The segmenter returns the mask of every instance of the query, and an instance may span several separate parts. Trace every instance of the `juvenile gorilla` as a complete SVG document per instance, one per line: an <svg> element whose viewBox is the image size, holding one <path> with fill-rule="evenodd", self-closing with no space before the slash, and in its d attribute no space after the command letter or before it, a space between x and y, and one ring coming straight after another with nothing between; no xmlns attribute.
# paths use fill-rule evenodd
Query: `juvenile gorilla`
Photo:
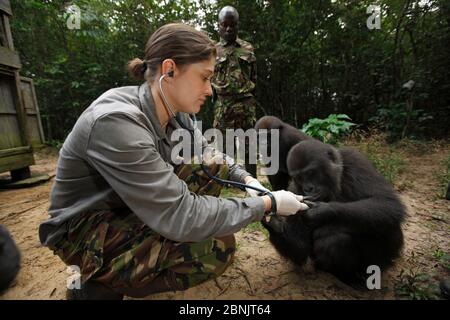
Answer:
<svg viewBox="0 0 450 320"><path fill-rule="evenodd" d="M14 241L11 237L8 231L4 226L0 225L0 294L7 289L16 276L20 268L20 253Z"/></svg>
<svg viewBox="0 0 450 320"><path fill-rule="evenodd" d="M345 282L357 282L367 276L366 271L368 266L377 265L383 270L390 265L399 255L403 245L403 237L401 226L406 213L404 207L391 186L364 156L355 150L347 148L338 149L314 139L298 143L290 151L287 157L287 168L292 180L288 190L310 197L312 207L306 213L284 218L275 217L264 224L269 231L271 241L280 253L301 265L310 255L316 268L332 273Z"/></svg>
<svg viewBox="0 0 450 320"><path fill-rule="evenodd" d="M288 172L286 161L289 150L296 144L301 141L313 139L296 128L288 124L273 116L265 116L260 118L255 125L255 130L265 129L269 130L268 141L268 150L271 151L270 140L270 129L279 129L279 172L275 175L269 175L268 178L273 190L286 190L288 186L290 178Z"/></svg>

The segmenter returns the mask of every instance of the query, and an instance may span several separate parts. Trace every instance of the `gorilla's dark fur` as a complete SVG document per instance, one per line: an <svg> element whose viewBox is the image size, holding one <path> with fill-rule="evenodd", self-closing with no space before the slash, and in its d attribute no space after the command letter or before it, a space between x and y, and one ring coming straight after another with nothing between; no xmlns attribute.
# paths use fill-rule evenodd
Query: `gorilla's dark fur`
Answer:
<svg viewBox="0 0 450 320"><path fill-rule="evenodd" d="M262 221L270 233L270 240L280 253L300 265L305 263L309 255L312 259L316 268L333 274L347 282L354 282L368 276L366 272L368 266L377 265L383 270L390 265L399 255L403 245L402 223L406 214L404 207L392 187L375 169L368 159L355 150L348 148L337 149L314 139L302 139L304 140L292 147L286 157L287 169L292 181L287 189L297 194L308 195L314 204L307 212L284 218L275 216L268 222ZM285 139L281 135L280 140Z"/></svg>
<svg viewBox="0 0 450 320"><path fill-rule="evenodd" d="M265 116L260 118L255 125L255 130L264 129L270 130L273 129L278 129L280 137L279 152L279 170L277 174L268 176L269 182L271 183L273 190L286 190L288 186L290 178L289 178L286 161L289 150L296 144L301 141L307 140L311 138L296 128L288 124L273 116ZM270 141L270 134L268 137L268 141ZM269 149L270 151L270 144Z"/></svg>
<svg viewBox="0 0 450 320"><path fill-rule="evenodd" d="M8 231L4 226L0 225L0 293L7 289L12 282L15 278L20 268L20 253L15 243L11 237Z"/></svg>

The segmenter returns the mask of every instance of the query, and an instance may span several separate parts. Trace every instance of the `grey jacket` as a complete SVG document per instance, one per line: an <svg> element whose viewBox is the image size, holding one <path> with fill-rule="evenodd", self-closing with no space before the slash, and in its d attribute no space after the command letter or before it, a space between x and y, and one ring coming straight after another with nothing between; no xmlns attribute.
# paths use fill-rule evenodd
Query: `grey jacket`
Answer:
<svg viewBox="0 0 450 320"><path fill-rule="evenodd" d="M168 123L167 132L163 131L157 117L150 88L147 84L134 86L111 89L102 95L87 108L79 118L60 151L55 181L51 193L50 218L39 226L40 241L45 245L50 245L59 239L67 230L68 221L81 214L92 210L111 209L128 207L149 227L163 236L174 241L201 241L210 237L231 234L250 223L261 219L264 212L264 204L261 198L234 198L226 199L209 196L199 196L190 192L185 182L177 177L170 162L171 151L175 143L169 139L174 128L174 123ZM230 179L242 182L249 174L234 163L230 163ZM192 127L192 123L186 114L181 114L182 121Z"/></svg>

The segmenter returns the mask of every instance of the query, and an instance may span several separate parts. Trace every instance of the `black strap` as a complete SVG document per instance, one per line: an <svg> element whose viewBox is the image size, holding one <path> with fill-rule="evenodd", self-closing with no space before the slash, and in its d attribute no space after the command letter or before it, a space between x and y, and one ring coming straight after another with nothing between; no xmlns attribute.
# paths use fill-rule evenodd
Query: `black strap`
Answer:
<svg viewBox="0 0 450 320"><path fill-rule="evenodd" d="M271 216L276 214L277 210L277 204L274 195L270 192L266 192L262 194L263 196L266 195L270 197L271 201L271 207L270 212L265 215Z"/></svg>

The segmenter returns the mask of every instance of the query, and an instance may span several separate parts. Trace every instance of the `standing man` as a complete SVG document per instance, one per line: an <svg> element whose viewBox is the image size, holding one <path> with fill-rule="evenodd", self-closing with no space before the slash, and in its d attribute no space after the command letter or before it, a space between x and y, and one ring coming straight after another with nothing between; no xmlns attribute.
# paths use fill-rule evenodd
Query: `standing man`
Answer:
<svg viewBox="0 0 450 320"><path fill-rule="evenodd" d="M217 100L215 104L215 117L213 127L219 129L224 135L227 128L236 129L240 128L245 131L250 128L253 128L256 120L256 101L254 95L257 74L256 69L256 59L253 47L250 43L240 39L237 36L239 24L239 15L236 9L230 6L226 6L219 12L219 33L221 38L220 42L216 44L217 54L216 60L215 75L212 82L213 87L217 96ZM246 171L256 178L256 164L249 164L249 143L246 138L245 145L245 163Z"/></svg>

